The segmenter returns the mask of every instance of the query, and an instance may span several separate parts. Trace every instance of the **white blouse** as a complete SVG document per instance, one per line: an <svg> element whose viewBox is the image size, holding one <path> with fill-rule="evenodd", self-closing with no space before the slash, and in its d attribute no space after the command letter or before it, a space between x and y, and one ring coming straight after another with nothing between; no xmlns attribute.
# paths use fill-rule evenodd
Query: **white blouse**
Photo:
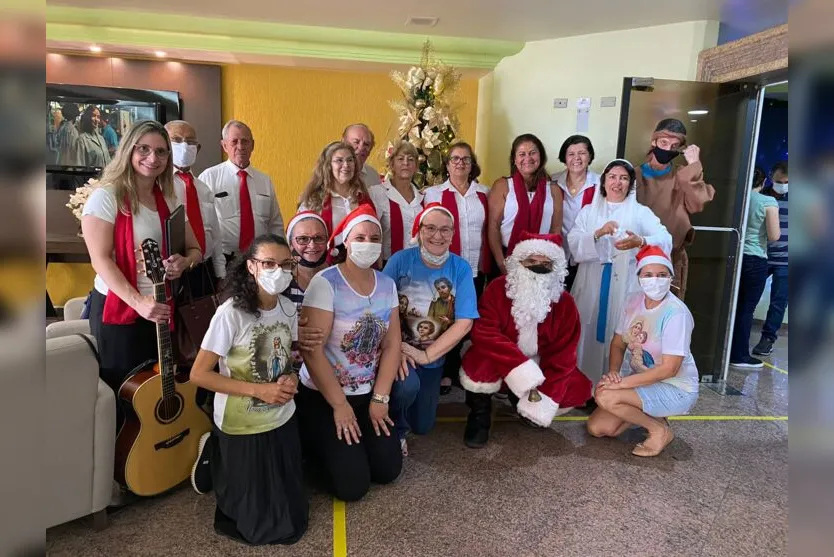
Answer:
<svg viewBox="0 0 834 557"><path fill-rule="evenodd" d="M413 200L409 203L407 202L394 185L387 181L380 184L386 195L387 201L382 203L382 207L377 207L378 216L386 229L391 231L390 212L390 202L396 203L399 207L402 215L404 248L408 248L413 224L418 214L422 211L424 195L412 184L411 188L414 195ZM385 234L383 240L383 257L385 261L392 256L391 249L391 234Z"/></svg>
<svg viewBox="0 0 834 557"><path fill-rule="evenodd" d="M512 177L507 177L508 189L508 194L505 202L503 218L501 225L501 232L502 244L505 248L508 247L518 210L518 206ZM546 196L544 209L539 229L539 234L544 234L549 233L554 209L553 200L553 196L551 190L551 182L547 181L545 192ZM528 199L531 203L536 191L528 192L527 191Z"/></svg>
<svg viewBox="0 0 834 557"><path fill-rule="evenodd" d="M600 183L600 175L589 170L586 175L585 183L580 191L574 196L570 195L567 185L568 170L566 169L561 172L553 175L552 180L562 189L563 193L562 234L564 241L565 255L571 265L575 265L576 261L572 258L567 240L569 232L573 227L577 216L582 208L585 191L590 188L598 188Z"/></svg>

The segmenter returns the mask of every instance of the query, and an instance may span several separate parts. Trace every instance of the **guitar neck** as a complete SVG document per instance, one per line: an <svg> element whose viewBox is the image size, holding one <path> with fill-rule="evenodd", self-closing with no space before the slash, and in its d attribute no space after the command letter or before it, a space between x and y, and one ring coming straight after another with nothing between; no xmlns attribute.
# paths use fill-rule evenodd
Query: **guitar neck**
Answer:
<svg viewBox="0 0 834 557"><path fill-rule="evenodd" d="M173 396L175 393L175 369L170 328L168 323L156 323L158 354L159 371L162 378L163 392L163 397ZM168 304L165 283L154 284L154 296L157 303L164 304Z"/></svg>

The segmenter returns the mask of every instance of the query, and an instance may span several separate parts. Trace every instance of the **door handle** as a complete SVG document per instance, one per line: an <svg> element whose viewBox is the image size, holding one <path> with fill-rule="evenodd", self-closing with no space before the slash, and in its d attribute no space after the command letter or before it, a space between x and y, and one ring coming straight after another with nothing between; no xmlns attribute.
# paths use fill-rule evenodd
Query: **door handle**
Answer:
<svg viewBox="0 0 834 557"><path fill-rule="evenodd" d="M700 226L693 226L694 230L704 232L731 232L736 234L736 236L740 238L741 235L739 230L735 228L729 227L722 227Z"/></svg>

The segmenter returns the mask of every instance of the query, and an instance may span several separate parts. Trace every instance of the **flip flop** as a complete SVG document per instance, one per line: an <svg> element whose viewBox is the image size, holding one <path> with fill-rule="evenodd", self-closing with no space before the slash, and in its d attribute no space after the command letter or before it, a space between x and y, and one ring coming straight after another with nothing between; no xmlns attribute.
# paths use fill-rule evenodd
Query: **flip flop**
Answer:
<svg viewBox="0 0 834 557"><path fill-rule="evenodd" d="M654 457L659 455L674 439L674 432L667 425L666 432L666 437L664 443L657 449L647 448L644 443L638 443L632 453L633 455L643 457Z"/></svg>

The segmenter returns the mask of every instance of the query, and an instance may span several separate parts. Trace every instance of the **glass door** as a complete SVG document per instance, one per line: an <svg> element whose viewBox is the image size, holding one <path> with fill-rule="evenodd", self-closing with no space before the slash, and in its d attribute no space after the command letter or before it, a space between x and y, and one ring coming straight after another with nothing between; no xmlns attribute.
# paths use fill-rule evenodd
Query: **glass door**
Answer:
<svg viewBox="0 0 834 557"><path fill-rule="evenodd" d="M678 118L687 128L687 143L699 145L705 181L715 187L715 196L702 213L692 215L691 220L696 231L693 243L688 247L689 269L685 302L694 316L695 324L691 346L702 381L711 382L725 378L729 357L729 342L734 316L738 274L741 258L741 236L745 221L747 200L758 118L759 88L753 83L720 84L629 77L624 79L618 148L618 157L624 157L637 165L643 163L650 148L651 135L658 121L667 118ZM685 165L684 157L680 156L672 163Z"/></svg>

